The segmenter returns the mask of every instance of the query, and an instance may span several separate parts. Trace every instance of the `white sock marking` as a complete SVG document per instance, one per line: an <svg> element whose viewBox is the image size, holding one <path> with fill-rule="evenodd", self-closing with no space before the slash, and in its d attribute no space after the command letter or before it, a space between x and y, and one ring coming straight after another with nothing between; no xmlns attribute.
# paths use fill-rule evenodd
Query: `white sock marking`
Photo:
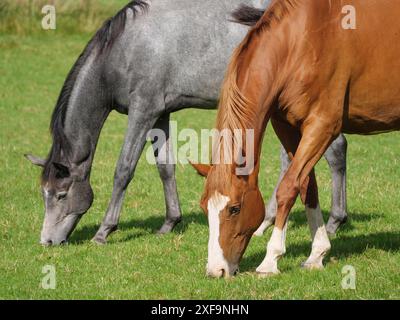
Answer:
<svg viewBox="0 0 400 320"><path fill-rule="evenodd" d="M285 244L286 238L287 225L287 221L285 226L282 230L276 227L274 227L272 235L269 242L267 246L267 253L265 259L257 269L256 271L259 273L268 274L275 274L279 273L277 264L280 257L285 254L286 250Z"/></svg>
<svg viewBox="0 0 400 320"><path fill-rule="evenodd" d="M309 257L305 263L307 265L323 268L323 259L331 247L329 239L327 234L320 207L319 208L319 204L316 209L306 207L306 213L309 225L312 238L312 251Z"/></svg>

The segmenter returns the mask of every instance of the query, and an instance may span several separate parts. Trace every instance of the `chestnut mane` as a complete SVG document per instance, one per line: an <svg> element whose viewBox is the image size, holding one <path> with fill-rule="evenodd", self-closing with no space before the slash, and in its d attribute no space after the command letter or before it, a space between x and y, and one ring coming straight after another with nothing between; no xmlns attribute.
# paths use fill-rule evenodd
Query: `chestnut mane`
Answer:
<svg viewBox="0 0 400 320"><path fill-rule="evenodd" d="M248 47L252 39L264 31L270 29L273 23L277 23L290 14L297 4L298 0L273 0L270 5L239 46L234 52L227 70L221 93L218 111L216 128L220 131L228 129L232 134L232 139L223 143L220 141L214 146L213 155L213 162L222 163L228 154L229 159L236 159L235 155L242 150L246 150L246 137L244 133L242 136L242 141L238 142L233 133L235 130L239 129L243 130L255 128L255 124L258 120L256 109L256 102L249 100L240 90L238 83L238 71L242 56ZM215 170L217 183L229 184L232 173L232 166L228 165L219 165ZM249 16L249 10L245 7L241 7L233 15L237 22L244 24L252 22L259 16L260 11L254 11L253 16ZM247 11L241 13L240 10Z"/></svg>

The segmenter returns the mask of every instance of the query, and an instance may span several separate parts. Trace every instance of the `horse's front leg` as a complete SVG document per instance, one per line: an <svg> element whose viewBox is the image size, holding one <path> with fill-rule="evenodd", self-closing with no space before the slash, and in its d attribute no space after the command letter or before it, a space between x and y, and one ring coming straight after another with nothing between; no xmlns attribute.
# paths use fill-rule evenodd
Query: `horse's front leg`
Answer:
<svg viewBox="0 0 400 320"><path fill-rule="evenodd" d="M179 200L175 175L175 165L172 142L170 138L170 115L168 114L160 118L155 125L155 129L161 130L164 136L164 139L157 139L153 141L153 146L158 169L163 185L166 208L166 219L158 234L165 234L171 232L175 227L175 226L181 222L182 218L181 210Z"/></svg>
<svg viewBox="0 0 400 320"><path fill-rule="evenodd" d="M148 104L144 104L141 100L130 106L128 118L128 128L125 137L124 143L115 172L112 197L102 223L98 231L93 239L94 243L105 244L108 236L117 229L123 202L127 187L133 178L135 169L146 142L146 137L148 133L153 127L156 122L159 115L152 114L149 110L152 110Z"/></svg>
<svg viewBox="0 0 400 320"><path fill-rule="evenodd" d="M328 234L334 235L342 224L346 223L348 215L347 214L347 206L346 183L346 169L347 147L347 141L344 135L340 135L332 144L325 154L325 157L330 167L332 175L332 206L329 220L326 227Z"/></svg>
<svg viewBox="0 0 400 320"><path fill-rule="evenodd" d="M330 146L324 155L330 167L332 178L332 204L330 217L326 227L328 234L332 235L336 234L338 228L346 222L348 217L347 212L346 178L347 141L343 134L341 134ZM283 146L281 149L281 173L277 185L271 198L266 208L264 221L259 228L254 234L256 236L262 236L267 229L274 224L277 210L277 206L276 195L278 187L287 171L290 164L290 159Z"/></svg>
<svg viewBox="0 0 400 320"><path fill-rule="evenodd" d="M282 145L281 149L281 153L280 157L281 161L281 169L280 176L278 182L269 202L265 209L265 217L263 222L254 234L256 236L262 236L267 229L274 224L276 216L277 210L277 206L276 195L278 187L287 171L290 164L290 159L284 147Z"/></svg>
<svg viewBox="0 0 400 320"><path fill-rule="evenodd" d="M323 155L332 140L333 133L329 134L330 128L322 126L320 123L312 123L305 129L300 139L300 133L294 128L285 123L273 120L274 129L288 153L293 160L278 189L277 194L278 209L273 232L267 247L267 253L265 258L261 265L257 268L257 272L263 276L279 273L278 266L278 260L284 254L286 250L285 246L288 217L299 193L303 202L306 206L306 211L312 235L313 244L311 254L304 266L308 268L318 268L322 267L323 258L330 249L330 244L322 217L318 199L318 193L316 181L313 169L315 165Z"/></svg>

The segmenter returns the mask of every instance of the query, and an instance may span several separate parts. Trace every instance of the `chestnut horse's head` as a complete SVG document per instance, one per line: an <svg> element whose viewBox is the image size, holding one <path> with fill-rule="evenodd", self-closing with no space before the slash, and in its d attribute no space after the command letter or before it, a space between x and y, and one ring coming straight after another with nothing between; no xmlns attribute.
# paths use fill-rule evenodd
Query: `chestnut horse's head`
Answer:
<svg viewBox="0 0 400 320"><path fill-rule="evenodd" d="M208 216L209 226L208 260L207 267L207 275L214 277L229 277L235 274L238 270L239 263L250 240L253 234L261 224L265 215L264 201L258 187L256 179L252 176L238 176L234 174L224 175L223 172L231 172L230 165L224 165L207 166L203 165L193 165L199 174L207 178L206 181L205 191L201 200L201 207Z"/></svg>

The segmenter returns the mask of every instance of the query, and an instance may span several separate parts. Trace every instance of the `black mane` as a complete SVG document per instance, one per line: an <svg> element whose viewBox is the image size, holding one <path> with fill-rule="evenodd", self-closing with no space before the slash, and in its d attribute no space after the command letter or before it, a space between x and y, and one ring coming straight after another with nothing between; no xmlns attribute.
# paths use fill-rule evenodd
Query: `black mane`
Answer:
<svg viewBox="0 0 400 320"><path fill-rule="evenodd" d="M124 30L126 22L127 14L128 9L131 9L134 18L141 12L145 12L148 10L149 4L142 0L134 0L129 3L122 9L113 17L107 20L103 25L97 32L92 41L93 41L94 45L99 48L99 54L101 54L105 51L109 50L113 45L115 41Z"/></svg>
<svg viewBox="0 0 400 320"><path fill-rule="evenodd" d="M95 34L79 57L69 73L66 79L51 118L50 128L53 144L48 157L47 162L43 170L42 179L49 179L53 162L63 163L69 156L71 152L71 146L64 132L64 123L69 101L72 91L80 70L93 50L97 50L96 55L99 57L107 53L112 47L120 35L125 29L128 10L131 10L134 19L139 12L147 12L149 4L142 0L134 0L129 3L123 8L113 17L107 20Z"/></svg>
<svg viewBox="0 0 400 320"><path fill-rule="evenodd" d="M261 18L264 14L265 10L242 4L241 6L234 11L233 11L231 15L233 19L232 21L241 24L249 26L254 26Z"/></svg>

